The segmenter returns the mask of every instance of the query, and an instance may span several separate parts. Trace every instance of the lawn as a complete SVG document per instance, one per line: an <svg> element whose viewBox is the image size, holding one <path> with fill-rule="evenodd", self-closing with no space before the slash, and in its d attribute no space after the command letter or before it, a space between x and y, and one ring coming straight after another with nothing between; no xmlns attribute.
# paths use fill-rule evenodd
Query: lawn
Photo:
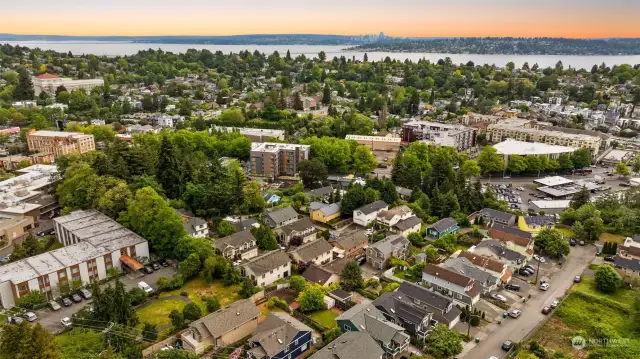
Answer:
<svg viewBox="0 0 640 359"><path fill-rule="evenodd" d="M160 294L159 298L165 298L171 296L178 296L183 292L187 292L191 301L199 306L206 312L206 308L201 299L202 296L213 296L218 299L222 307L229 305L240 298L238 293L239 289L238 285L230 286L226 286L220 281L215 281L209 285L202 278L197 278L188 282L180 289L168 292L164 292Z"/></svg>
<svg viewBox="0 0 640 359"><path fill-rule="evenodd" d="M262 320L266 318L269 314L276 312L284 312L283 310L277 307L275 307L271 309L267 307L267 303L266 302L264 303L259 305L258 308L261 314L261 316L260 320Z"/></svg>
<svg viewBox="0 0 640 359"><path fill-rule="evenodd" d="M172 300L164 300L154 303L143 308L138 311L138 315L140 322L145 323L155 324L161 327L170 324L171 322L169 315L173 310L183 311L182 310L186 304L186 301L170 299Z"/></svg>
<svg viewBox="0 0 640 359"><path fill-rule="evenodd" d="M609 233L602 233L599 238L601 242L614 242L620 244L624 243L625 237L623 236L617 235Z"/></svg>
<svg viewBox="0 0 640 359"><path fill-rule="evenodd" d="M559 232L563 234L564 238L567 239L572 237L576 235L575 234L571 228L556 227L555 229Z"/></svg>
<svg viewBox="0 0 640 359"><path fill-rule="evenodd" d="M336 319L338 316L338 314L330 310L323 310L325 311L316 312L309 315L310 318L327 328L334 328L337 324Z"/></svg>

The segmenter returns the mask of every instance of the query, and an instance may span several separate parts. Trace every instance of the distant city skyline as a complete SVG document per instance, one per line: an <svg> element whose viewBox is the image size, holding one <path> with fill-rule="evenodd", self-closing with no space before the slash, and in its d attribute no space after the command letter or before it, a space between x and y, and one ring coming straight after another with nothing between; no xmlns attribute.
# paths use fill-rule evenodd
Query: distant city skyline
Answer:
<svg viewBox="0 0 640 359"><path fill-rule="evenodd" d="M520 0L449 0L445 2L429 0L397 0L381 4L365 0L308 2L286 0L268 1L246 0L238 2L202 0L115 0L103 1L69 0L62 2L35 0L23 2L11 0L3 5L0 33L47 35L102 36L231 35L256 34L330 34L354 36L384 32L387 36L404 37L480 37L487 36L595 38L614 37L640 37L640 0L611 0L605 3L594 0L539 0L535 2Z"/></svg>

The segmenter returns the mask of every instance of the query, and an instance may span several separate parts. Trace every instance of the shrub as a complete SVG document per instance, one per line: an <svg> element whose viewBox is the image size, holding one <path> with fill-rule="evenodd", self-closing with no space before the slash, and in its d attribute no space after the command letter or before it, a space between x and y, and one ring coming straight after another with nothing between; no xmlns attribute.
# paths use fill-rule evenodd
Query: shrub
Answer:
<svg viewBox="0 0 640 359"><path fill-rule="evenodd" d="M267 303L267 307L270 309L276 308L276 307L286 311L286 313L290 311L288 303L284 300L277 297L278 296L274 296L269 299Z"/></svg>
<svg viewBox="0 0 640 359"><path fill-rule="evenodd" d="M208 313L211 313L217 311L221 306L217 298L215 297L203 296L202 299L205 304Z"/></svg>
<svg viewBox="0 0 640 359"><path fill-rule="evenodd" d="M143 290L139 288L134 288L129 291L129 295L131 300L131 304L135 306L143 303L147 301L147 293Z"/></svg>
<svg viewBox="0 0 640 359"><path fill-rule="evenodd" d="M185 320L189 320L193 321L199 319L202 315L202 313L200 307L193 303L190 303L186 304L183 310L183 316Z"/></svg>
<svg viewBox="0 0 640 359"><path fill-rule="evenodd" d="M162 291L166 290L169 286L169 281L166 277L162 276L161 276L157 279L156 283L157 289L158 291Z"/></svg>
<svg viewBox="0 0 640 359"><path fill-rule="evenodd" d="M17 306L25 309L32 310L37 306L46 303L47 299L44 293L37 291L32 291L20 297L17 301Z"/></svg>
<svg viewBox="0 0 640 359"><path fill-rule="evenodd" d="M622 279L620 275L611 266L605 265L597 269L595 273L596 288L603 293L612 293L616 291L622 284Z"/></svg>
<svg viewBox="0 0 640 359"><path fill-rule="evenodd" d="M143 332L143 338L147 341L153 342L157 339L158 335L158 330L157 325L152 324L148 323L144 323Z"/></svg>
<svg viewBox="0 0 640 359"><path fill-rule="evenodd" d="M184 284L184 279L182 275L179 274L175 274L169 282L167 288L169 290L173 290L181 288Z"/></svg>

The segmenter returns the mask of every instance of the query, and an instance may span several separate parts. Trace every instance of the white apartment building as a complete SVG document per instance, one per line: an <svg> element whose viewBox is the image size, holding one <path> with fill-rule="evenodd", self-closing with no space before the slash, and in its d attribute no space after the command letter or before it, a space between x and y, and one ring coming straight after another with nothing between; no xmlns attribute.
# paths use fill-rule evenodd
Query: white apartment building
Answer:
<svg viewBox="0 0 640 359"><path fill-rule="evenodd" d="M602 137L580 134L574 134L557 131L514 126L506 124L492 124L487 127L487 141L494 143L501 142L507 139L513 139L526 142L535 142L568 147L581 148L586 148L590 150L595 157L598 153L602 144Z"/></svg>
<svg viewBox="0 0 640 359"><path fill-rule="evenodd" d="M63 86L69 93L78 89L83 89L89 92L94 88L104 86L104 79L82 79L76 80L69 78L62 78L52 74L43 74L32 78L36 98L40 93L45 92L48 94L55 94L56 90L59 86Z"/></svg>
<svg viewBox="0 0 640 359"><path fill-rule="evenodd" d="M275 250L263 254L250 260L242 265L241 269L244 276L253 280L257 286L263 287L272 283L280 279L289 277L291 273L291 261L288 255L283 250Z"/></svg>
<svg viewBox="0 0 640 359"><path fill-rule="evenodd" d="M107 278L109 269L123 270L125 266L134 271L143 267L136 258L149 257L148 244L146 240L99 212L92 210L88 211L76 211L66 216L55 218L54 223L58 239L65 247L5 265L0 266L0 304L5 308L12 308L16 303L17 299L32 291L39 291L45 293L49 299L57 298L76 281L80 281L84 285Z"/></svg>

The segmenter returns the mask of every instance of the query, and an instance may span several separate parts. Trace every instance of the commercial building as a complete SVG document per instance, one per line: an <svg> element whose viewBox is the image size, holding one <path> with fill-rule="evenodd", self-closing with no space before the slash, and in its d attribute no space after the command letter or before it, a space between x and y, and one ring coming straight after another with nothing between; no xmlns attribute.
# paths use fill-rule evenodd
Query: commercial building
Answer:
<svg viewBox="0 0 640 359"><path fill-rule="evenodd" d="M76 211L66 216L59 217L54 220L57 238L65 247L1 266L0 267L0 304L5 308L13 307L18 299L32 291L41 291L51 300L68 291L74 282L81 282L84 286L94 281L106 279L111 269L123 270L125 265L131 271L139 270L142 266L136 258L149 258L149 253L147 241L103 214L93 210Z"/></svg>
<svg viewBox="0 0 640 359"><path fill-rule="evenodd" d="M44 165L40 164L24 168L17 171L21 175L0 182L0 218L11 218L23 216L33 218L34 226L38 226L39 217L43 215L50 215L58 206L56 199L52 194L55 190L56 185L59 179L56 165Z"/></svg>
<svg viewBox="0 0 640 359"><path fill-rule="evenodd" d="M273 143L265 142L263 143L252 143L251 154L251 175L272 178L277 178L283 176L289 176L294 177L298 172L298 167L300 162L309 159L310 150L310 146L306 145Z"/></svg>
<svg viewBox="0 0 640 359"><path fill-rule="evenodd" d="M552 200L548 201L544 200L539 200L537 201L533 201L529 203L529 208L536 212L543 212L546 214L558 214L569 207L571 200Z"/></svg>
<svg viewBox="0 0 640 359"><path fill-rule="evenodd" d="M82 79L76 80L69 78L63 78L53 74L43 74L32 78L36 98L40 95L40 93L44 92L50 95L54 95L58 87L62 86L70 93L75 90L79 89L83 89L89 92L94 88L104 86L104 79Z"/></svg>
<svg viewBox="0 0 640 359"><path fill-rule="evenodd" d="M420 140L432 142L438 145L455 147L459 151L468 150L476 145L476 130L472 128L454 124L447 124L424 121L409 121L402 126L402 141L409 142L420 141Z"/></svg>
<svg viewBox="0 0 640 359"><path fill-rule="evenodd" d="M32 131L26 135L27 140L27 144L29 151L50 154L57 156L67 155L73 153L78 153L82 154L96 149L93 135L73 132L43 131Z"/></svg>
<svg viewBox="0 0 640 359"><path fill-rule="evenodd" d="M593 191L598 189L602 186L593 181L574 181L558 176L554 176L536 180L534 182L543 186L538 188L537 191L541 192L550 197L556 199L568 199L585 188L590 191Z"/></svg>
<svg viewBox="0 0 640 359"><path fill-rule="evenodd" d="M373 151L398 151L401 146L401 137L379 136L373 136L351 135L347 135L345 140L353 140L357 142L362 145L366 146Z"/></svg>
<svg viewBox="0 0 640 359"><path fill-rule="evenodd" d="M590 150L594 156L599 153L602 143L602 138L595 136L583 134L566 133L560 131L517 126L510 124L497 123L499 124L492 124L487 127L487 140L492 143L496 143L511 139L527 142L532 142L576 148L586 148Z"/></svg>
<svg viewBox="0 0 640 359"><path fill-rule="evenodd" d="M505 160L505 165L508 164L509 157L514 155L527 156L546 156L551 159L557 159L562 154L571 154L579 148L572 147L553 145L543 143L527 142L512 139L508 139L493 146L497 151L497 153L504 156Z"/></svg>
<svg viewBox="0 0 640 359"><path fill-rule="evenodd" d="M632 151L620 150L614 149L605 155L601 162L605 164L614 165L620 162L627 163L630 161L634 154Z"/></svg>
<svg viewBox="0 0 640 359"><path fill-rule="evenodd" d="M246 137L252 141L250 142L256 142L258 143L267 142L271 140L275 140L284 141L285 131L283 130L270 129L250 128L222 127L224 126L214 126L213 130L225 133L234 132L238 132Z"/></svg>

